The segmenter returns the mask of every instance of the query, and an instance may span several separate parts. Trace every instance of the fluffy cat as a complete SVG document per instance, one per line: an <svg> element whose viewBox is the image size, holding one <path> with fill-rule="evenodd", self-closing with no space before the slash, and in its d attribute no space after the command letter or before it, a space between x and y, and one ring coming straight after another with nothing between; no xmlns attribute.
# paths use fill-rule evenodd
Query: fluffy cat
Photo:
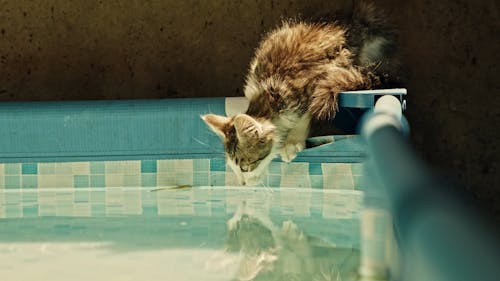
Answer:
<svg viewBox="0 0 500 281"><path fill-rule="evenodd" d="M208 114L201 117L216 134L220 136L225 146L226 159L241 184L255 184L259 182L262 172L266 170L272 159L279 155L284 162L291 162L305 146L311 120L333 119L338 109L337 98L340 91L387 87L397 80L399 64L395 54L395 33L384 23L383 17L371 4L361 3L354 9L352 20L347 24L331 21L312 22L296 21L287 21L264 37L256 51L247 76L244 93L250 104L246 113L230 117Z"/></svg>

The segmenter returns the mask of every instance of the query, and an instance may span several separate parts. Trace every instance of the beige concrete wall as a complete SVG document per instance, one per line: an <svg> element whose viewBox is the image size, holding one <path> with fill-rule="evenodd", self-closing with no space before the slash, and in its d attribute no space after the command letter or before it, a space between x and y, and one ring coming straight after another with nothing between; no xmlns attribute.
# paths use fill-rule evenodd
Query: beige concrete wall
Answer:
<svg viewBox="0 0 500 281"><path fill-rule="evenodd" d="M104 99L221 96L240 96L244 76L249 60L261 34L278 23L281 17L301 15L308 16L327 11L348 10L353 1L342 0L276 1L268 0L158 0L154 1L140 0L69 0L19 1L0 0L0 100ZM500 205L499 197L500 179L499 162L500 154L499 69L499 4L496 0L474 1L461 0L425 1L380 0L375 2L386 10L401 32L400 41L404 60L410 72L408 114L413 129L412 140L424 157L471 188L488 203Z"/></svg>

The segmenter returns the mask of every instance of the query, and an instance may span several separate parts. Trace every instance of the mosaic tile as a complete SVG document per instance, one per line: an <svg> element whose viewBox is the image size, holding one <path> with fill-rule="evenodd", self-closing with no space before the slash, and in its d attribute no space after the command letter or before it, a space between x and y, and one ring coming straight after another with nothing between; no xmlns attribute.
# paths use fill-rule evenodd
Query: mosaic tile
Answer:
<svg viewBox="0 0 500 281"><path fill-rule="evenodd" d="M157 161L155 160L142 160L141 163L141 173L156 173L157 171Z"/></svg>
<svg viewBox="0 0 500 281"><path fill-rule="evenodd" d="M157 185L160 186L173 186L177 184L176 181L175 174L168 173L170 174L162 173L158 173L157 175L156 173L157 179Z"/></svg>
<svg viewBox="0 0 500 281"><path fill-rule="evenodd" d="M90 187L105 187L105 176L103 175L91 175L90 178Z"/></svg>
<svg viewBox="0 0 500 281"><path fill-rule="evenodd" d="M69 163L55 163L55 173L61 175L71 175L73 174L73 170L72 163L68 162Z"/></svg>
<svg viewBox="0 0 500 281"><path fill-rule="evenodd" d="M122 174L119 174L107 173L105 177L105 185L102 186L109 187L120 187L124 186L124 179Z"/></svg>
<svg viewBox="0 0 500 281"><path fill-rule="evenodd" d="M74 187L74 180L72 175L63 174L61 175L38 175L38 187L41 188L67 188Z"/></svg>
<svg viewBox="0 0 500 281"><path fill-rule="evenodd" d="M141 186L141 175L139 174L127 174L123 175L123 186L126 187L137 187Z"/></svg>
<svg viewBox="0 0 500 281"><path fill-rule="evenodd" d="M6 176L5 177L5 188L8 189L13 189L20 188L21 186L21 177L18 175L8 175Z"/></svg>
<svg viewBox="0 0 500 281"><path fill-rule="evenodd" d="M38 205L34 205L32 206L27 206L23 207L22 211L23 217L37 217L39 216L38 211Z"/></svg>
<svg viewBox="0 0 500 281"><path fill-rule="evenodd" d="M204 172L208 173L210 170L210 164L211 160L207 159L194 159L193 162L193 171L196 172Z"/></svg>
<svg viewBox="0 0 500 281"><path fill-rule="evenodd" d="M22 178L22 188L37 188L38 184L38 177L35 175L23 175Z"/></svg>
<svg viewBox="0 0 500 281"><path fill-rule="evenodd" d="M74 194L74 202L77 203L85 203L90 202L91 197L90 196L90 191L88 190L76 190Z"/></svg>
<svg viewBox="0 0 500 281"><path fill-rule="evenodd" d="M129 175L140 174L141 168L141 161L137 161L133 160L135 161L106 161L105 164L105 174L127 174Z"/></svg>
<svg viewBox="0 0 500 281"><path fill-rule="evenodd" d="M92 215L91 204L83 202L79 203L75 203L75 204L73 207L73 215L79 217L89 217Z"/></svg>
<svg viewBox="0 0 500 281"><path fill-rule="evenodd" d="M0 188L63 188L71 187L76 188L99 187L129 187L142 186L146 187L165 186L172 186L186 184L198 186L232 186L239 185L236 176L226 164L224 159L199 159L163 160L74 162L54 163L14 163L0 164ZM363 164L359 163L308 163L294 162L290 163L272 162L263 176L263 186L307 187L334 189L360 189L362 185ZM31 177L24 180L25 175Z"/></svg>
<svg viewBox="0 0 500 281"><path fill-rule="evenodd" d="M6 165L5 163L4 169L5 175L16 175L21 174L21 164L17 163L7 163Z"/></svg>
<svg viewBox="0 0 500 281"><path fill-rule="evenodd" d="M37 172L38 168L36 163L23 163L22 166L22 174L37 174Z"/></svg>
<svg viewBox="0 0 500 281"><path fill-rule="evenodd" d="M321 175L310 175L311 187L314 188L322 189L323 187L323 176Z"/></svg>
<svg viewBox="0 0 500 281"><path fill-rule="evenodd" d="M177 172L175 175L175 185L193 185L193 175L192 171L190 172Z"/></svg>
<svg viewBox="0 0 500 281"><path fill-rule="evenodd" d="M141 186L146 187L153 187L157 185L157 177L155 173L143 173L141 176Z"/></svg>
<svg viewBox="0 0 500 281"><path fill-rule="evenodd" d="M282 168L281 166L287 163L277 162L271 162L268 168L269 175L270 174L277 175L281 175Z"/></svg>
<svg viewBox="0 0 500 281"><path fill-rule="evenodd" d="M281 178L280 186L283 187L294 187L309 188L311 187L311 183L308 175L282 175Z"/></svg>
<svg viewBox="0 0 500 281"><path fill-rule="evenodd" d="M286 163L282 164L282 168L281 175L305 175L309 174L309 169L308 167L309 163L297 163L291 162L293 163Z"/></svg>
<svg viewBox="0 0 500 281"><path fill-rule="evenodd" d="M96 162L90 162L90 173L93 174L104 174L105 172L105 165L103 161L100 161Z"/></svg>
<svg viewBox="0 0 500 281"><path fill-rule="evenodd" d="M90 185L90 177L87 175L75 175L74 178L74 187L77 188L88 188Z"/></svg>
<svg viewBox="0 0 500 281"><path fill-rule="evenodd" d="M72 170L73 174L78 175L89 175L90 173L90 163L88 162L73 162L72 165Z"/></svg>
<svg viewBox="0 0 500 281"><path fill-rule="evenodd" d="M321 163L309 163L309 171L308 171L310 175L322 175L322 168Z"/></svg>
<svg viewBox="0 0 500 281"><path fill-rule="evenodd" d="M55 174L55 163L39 163L38 166L38 173L41 174L46 175Z"/></svg>
<svg viewBox="0 0 500 281"><path fill-rule="evenodd" d="M23 216L23 210L21 206L15 206L7 205L5 209L5 216L8 218L19 218Z"/></svg>
<svg viewBox="0 0 500 281"><path fill-rule="evenodd" d="M272 187L280 187L281 177L282 176L276 175L269 175L268 178L268 185Z"/></svg>
<svg viewBox="0 0 500 281"><path fill-rule="evenodd" d="M210 185L213 186L224 186L225 184L225 172L212 172L210 176Z"/></svg>
<svg viewBox="0 0 500 281"><path fill-rule="evenodd" d="M30 204L34 203L38 201L38 193L36 192L31 192L23 191L22 194L22 200L23 204L25 203Z"/></svg>
<svg viewBox="0 0 500 281"><path fill-rule="evenodd" d="M208 186L209 184L209 173L207 172L194 172L193 177L193 186Z"/></svg>
<svg viewBox="0 0 500 281"><path fill-rule="evenodd" d="M210 162L210 170L211 172L218 171L225 171L226 169L226 164L224 159L211 159Z"/></svg>
<svg viewBox="0 0 500 281"><path fill-rule="evenodd" d="M157 173L162 174L166 174L166 173L170 174L175 173L175 165L174 160L158 160L157 163Z"/></svg>

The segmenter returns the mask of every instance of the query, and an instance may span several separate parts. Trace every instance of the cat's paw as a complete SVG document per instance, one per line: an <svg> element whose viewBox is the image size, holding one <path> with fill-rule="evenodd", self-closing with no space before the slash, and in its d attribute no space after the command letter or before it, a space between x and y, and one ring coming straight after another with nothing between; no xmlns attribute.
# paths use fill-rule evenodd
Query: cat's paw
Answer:
<svg viewBox="0 0 500 281"><path fill-rule="evenodd" d="M298 152L302 151L304 149L304 145L299 143L287 143L289 144L285 144L281 151L280 155L282 160L285 162L289 163L290 162L294 159L296 158Z"/></svg>

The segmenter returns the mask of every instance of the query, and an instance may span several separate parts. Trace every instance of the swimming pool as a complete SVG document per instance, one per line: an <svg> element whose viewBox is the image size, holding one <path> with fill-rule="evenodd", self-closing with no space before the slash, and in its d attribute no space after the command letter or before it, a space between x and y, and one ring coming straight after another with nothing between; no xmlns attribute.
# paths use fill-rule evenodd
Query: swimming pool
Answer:
<svg viewBox="0 0 500 281"><path fill-rule="evenodd" d="M263 245L270 239L267 230L273 228L287 239L299 239L303 244L300 249L289 249L290 245L297 245L297 242L281 242L278 250L273 249L272 254L286 261L281 268L283 276L299 278L285 280L303 280L328 274L346 278L357 271L360 244L359 219L363 197L362 192L353 190L331 190L284 188L273 190L262 188L218 187L202 187L156 191L152 188L132 188L84 189L0 190L0 207L4 210L0 225L0 268L3 280L125 280L236 280L242 280L251 273L240 271L251 254L245 255L240 251L246 234L255 238L255 245ZM262 228L243 227L237 231L241 240L236 241L229 236L228 223L243 205L245 203L245 213L262 223ZM301 259L325 259L326 255L331 265L328 272L323 272L326 268L308 268ZM274 269L262 267L261 276L278 269L276 264ZM297 226L294 233L290 232L290 222ZM262 246L262 252L271 251L267 246ZM253 259L245 264L256 263ZM305 235L300 239L295 234ZM237 250L228 251L238 245ZM16 214L15 209L24 211ZM273 237L277 241L284 238Z"/></svg>
<svg viewBox="0 0 500 281"><path fill-rule="evenodd" d="M362 166L366 158L364 144L359 135L336 135L318 140L310 139L308 148L301 152L291 164L273 160L258 187L236 187L236 178L225 162L220 140L206 128L199 115L208 113L232 115L244 109L245 103L239 98L213 98L209 99L177 99L169 100L0 103L0 127L4 135L0 140L0 269L3 280L167 280L356 280L360 263L367 265L369 275L380 273L384 276L393 254L390 225L385 213L367 209L365 205L366 191L370 189L371 179L366 177ZM387 94L396 95L402 103L406 89L363 91L340 96L341 111L336 118L337 124L349 133L355 132L356 116L373 106L377 97Z"/></svg>

